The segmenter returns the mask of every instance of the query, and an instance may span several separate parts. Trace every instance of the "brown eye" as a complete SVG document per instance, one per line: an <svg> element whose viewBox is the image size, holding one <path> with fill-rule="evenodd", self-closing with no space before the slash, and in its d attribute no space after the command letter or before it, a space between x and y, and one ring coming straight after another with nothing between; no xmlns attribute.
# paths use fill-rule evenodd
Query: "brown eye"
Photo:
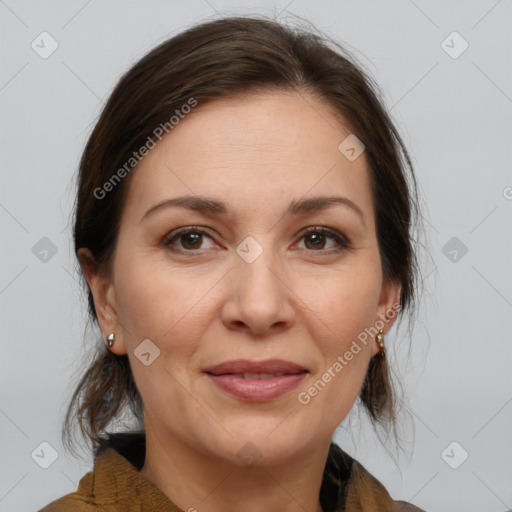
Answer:
<svg viewBox="0 0 512 512"><path fill-rule="evenodd" d="M329 239L334 240L334 250L336 251L350 248L350 244L347 239L335 231L321 227L315 228L309 228L307 232L303 235L301 240L304 239L306 248L315 251L326 251L333 248L325 247Z"/></svg>
<svg viewBox="0 0 512 512"><path fill-rule="evenodd" d="M183 247L187 249L199 249L201 244L202 238L202 234L197 232L188 232L188 233L180 235L179 239L180 239Z"/></svg>
<svg viewBox="0 0 512 512"><path fill-rule="evenodd" d="M310 234L309 234L304 237L306 241L306 247L316 249L325 249L326 237L324 234L318 233L312 233ZM308 241L311 243L311 247L308 247Z"/></svg>
<svg viewBox="0 0 512 512"><path fill-rule="evenodd" d="M183 252L193 252L205 248L201 246L205 243L205 238L212 240L212 238L203 230L191 228L186 228L170 234L163 242L163 245L172 251ZM175 245L179 242L178 246Z"/></svg>
<svg viewBox="0 0 512 512"><path fill-rule="evenodd" d="M322 227L314 227L309 229L302 235L301 240L305 239L305 248L310 252L334 252L343 250L347 250L351 248L350 242L342 235L336 231ZM202 230L197 228L189 227L172 233L163 241L163 245L171 251L192 253L206 248L202 246L206 239L213 241L212 237ZM334 245L330 247L326 247L329 243L329 239ZM178 246L175 245L179 242Z"/></svg>

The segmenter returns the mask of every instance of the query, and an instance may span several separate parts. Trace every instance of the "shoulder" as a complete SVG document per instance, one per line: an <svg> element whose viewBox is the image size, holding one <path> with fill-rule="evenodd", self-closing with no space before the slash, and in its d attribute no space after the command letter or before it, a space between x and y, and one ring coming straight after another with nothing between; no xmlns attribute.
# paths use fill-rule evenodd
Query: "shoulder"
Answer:
<svg viewBox="0 0 512 512"><path fill-rule="evenodd" d="M371 512L377 510L384 512L425 512L424 510L410 503L403 501L397 501L393 500L388 492L379 480L369 473L357 460L353 460L352 470L348 490L346 504L346 512Z"/></svg>
<svg viewBox="0 0 512 512"><path fill-rule="evenodd" d="M92 489L93 479L93 472L89 472L82 477L77 490L59 498L53 501L38 511L39 512L88 512L105 511L105 508L93 501L90 491Z"/></svg>
<svg viewBox="0 0 512 512"><path fill-rule="evenodd" d="M89 501L83 496L78 495L76 491L55 500L38 511L39 512L93 512L106 511L105 507L102 506Z"/></svg>
<svg viewBox="0 0 512 512"><path fill-rule="evenodd" d="M118 443L97 451L92 471L84 475L80 481L77 490L50 503L37 512L117 512L165 510L176 512L181 512L156 485L139 473L138 467L143 459L143 454L140 443Z"/></svg>

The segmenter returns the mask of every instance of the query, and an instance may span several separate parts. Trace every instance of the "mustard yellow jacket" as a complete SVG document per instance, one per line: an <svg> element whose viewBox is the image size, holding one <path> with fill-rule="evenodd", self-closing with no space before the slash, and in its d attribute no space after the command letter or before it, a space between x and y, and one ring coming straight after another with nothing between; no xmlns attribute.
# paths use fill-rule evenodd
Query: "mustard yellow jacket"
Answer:
<svg viewBox="0 0 512 512"><path fill-rule="evenodd" d="M144 463L145 453L145 441L144 432L111 434L107 445L96 452L93 470L82 477L77 490L54 501L38 511L40 512L183 512L155 485L139 472ZM320 492L320 501L324 512L426 512L414 505L401 501L394 501L380 482L361 465L335 444L331 443Z"/></svg>

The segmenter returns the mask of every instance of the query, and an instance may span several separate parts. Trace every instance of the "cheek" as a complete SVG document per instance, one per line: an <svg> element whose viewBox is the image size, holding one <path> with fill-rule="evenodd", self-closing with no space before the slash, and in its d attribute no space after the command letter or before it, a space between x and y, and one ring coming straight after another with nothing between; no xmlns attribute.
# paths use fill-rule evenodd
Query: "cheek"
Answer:
<svg viewBox="0 0 512 512"><path fill-rule="evenodd" d="M188 273L174 272L172 268L160 255L156 258L142 251L138 253L132 248L116 259L116 275L120 277L115 281L117 312L121 322L128 332L128 338L135 343L140 337L153 339L157 343L179 327L182 322L186 323L188 315L194 310L194 306L204 294L196 285L197 283Z"/></svg>
<svg viewBox="0 0 512 512"><path fill-rule="evenodd" d="M315 340L322 364L303 390L308 396L302 395L306 402L309 398L311 402L307 407L318 408L319 414L324 414L328 410L329 422L334 429L351 409L363 385L371 355L373 336L366 331L377 321L376 313L379 296L380 282L377 272L368 271L369 266L365 264L363 270L353 269L349 272L339 273L323 281L317 281L304 304L311 310L308 315L311 334Z"/></svg>
<svg viewBox="0 0 512 512"><path fill-rule="evenodd" d="M212 286L212 279L194 279L191 275L171 271L168 266L141 255L140 257L120 258L116 261L119 278L116 284L116 293L119 319L123 328L130 363L138 389L142 397L147 414L161 415L161 420L170 421L168 417L169 412L178 410L192 414L195 409L195 403L190 404L190 395L183 392L183 386L188 387L189 372L195 361L194 355L198 350L208 318L206 309L209 303L206 294ZM158 348L154 349L158 356L148 365L141 363L137 356L137 349L144 339L149 339Z"/></svg>
<svg viewBox="0 0 512 512"><path fill-rule="evenodd" d="M377 319L377 307L379 299L380 280L377 274L367 269L372 268L364 264L364 269L360 272L353 268L347 270L321 279L316 279L312 287L298 289L296 293L300 297L307 297L303 301L310 311L309 316L316 332L314 338L324 354L328 355L331 359L349 348L352 340L367 328L371 327Z"/></svg>

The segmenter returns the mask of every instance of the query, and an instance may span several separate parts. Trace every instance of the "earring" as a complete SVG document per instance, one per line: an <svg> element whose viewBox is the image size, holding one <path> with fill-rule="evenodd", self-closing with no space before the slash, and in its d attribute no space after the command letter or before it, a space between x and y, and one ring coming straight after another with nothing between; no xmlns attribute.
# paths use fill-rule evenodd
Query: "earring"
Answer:
<svg viewBox="0 0 512 512"><path fill-rule="evenodd" d="M383 333L383 329L380 329L375 338L381 350L380 352L382 357L384 357L385 353L385 346Z"/></svg>
<svg viewBox="0 0 512 512"><path fill-rule="evenodd" d="M107 344L110 349L113 345L115 340L115 335L116 334L112 333L108 335L107 340Z"/></svg>

